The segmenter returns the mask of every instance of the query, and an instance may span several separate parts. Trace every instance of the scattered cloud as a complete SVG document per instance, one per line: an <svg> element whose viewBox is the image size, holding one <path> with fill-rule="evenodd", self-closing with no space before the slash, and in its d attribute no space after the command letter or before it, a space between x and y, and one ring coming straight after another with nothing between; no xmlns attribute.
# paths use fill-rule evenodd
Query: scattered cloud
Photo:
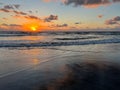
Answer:
<svg viewBox="0 0 120 90"><path fill-rule="evenodd" d="M41 20L39 17L31 15L27 15L26 17L25 15L25 18L38 20Z"/></svg>
<svg viewBox="0 0 120 90"><path fill-rule="evenodd" d="M16 14L25 15L27 15L27 13L20 11L12 10L14 11L10 11Z"/></svg>
<svg viewBox="0 0 120 90"><path fill-rule="evenodd" d="M17 9L19 9L20 5L18 4L14 4L14 7Z"/></svg>
<svg viewBox="0 0 120 90"><path fill-rule="evenodd" d="M81 24L81 22L75 22L76 25Z"/></svg>
<svg viewBox="0 0 120 90"><path fill-rule="evenodd" d="M117 16L113 18L105 21L105 24L108 25L113 25L117 24L118 25L120 20L120 16Z"/></svg>
<svg viewBox="0 0 120 90"><path fill-rule="evenodd" d="M21 25L15 24L6 24L4 23L0 25L5 26L17 27L21 27Z"/></svg>
<svg viewBox="0 0 120 90"><path fill-rule="evenodd" d="M7 9L19 9L20 5L19 4L15 4L13 5L6 5L2 8Z"/></svg>
<svg viewBox="0 0 120 90"><path fill-rule="evenodd" d="M7 30L20 30L21 27L22 29L22 25L14 24L8 24L4 23L0 25L0 29Z"/></svg>
<svg viewBox="0 0 120 90"><path fill-rule="evenodd" d="M1 19L6 20L8 19L4 17L4 18Z"/></svg>
<svg viewBox="0 0 120 90"><path fill-rule="evenodd" d="M0 8L0 12L7 12L5 13L11 12L9 10L2 8L1 10Z"/></svg>
<svg viewBox="0 0 120 90"><path fill-rule="evenodd" d="M111 25L118 24L116 21L112 20L106 20L105 24L107 25Z"/></svg>
<svg viewBox="0 0 120 90"><path fill-rule="evenodd" d="M81 6L90 7L94 8L92 7L97 7L102 5L106 5L118 2L120 2L120 0L60 0L62 2L66 5L74 4L72 5L77 6ZM42 0L45 2L55 1L59 1L57 0Z"/></svg>
<svg viewBox="0 0 120 90"><path fill-rule="evenodd" d="M31 10L27 12L32 13L33 13Z"/></svg>
<svg viewBox="0 0 120 90"><path fill-rule="evenodd" d="M47 17L43 20L46 22L51 22L53 20L58 20L58 16L56 15L51 15Z"/></svg>
<svg viewBox="0 0 120 90"><path fill-rule="evenodd" d="M98 15L98 18L102 18L104 16L102 15Z"/></svg>
<svg viewBox="0 0 120 90"><path fill-rule="evenodd" d="M4 9L13 9L15 8L11 5L6 5L5 4Z"/></svg>
<svg viewBox="0 0 120 90"><path fill-rule="evenodd" d="M67 27L69 25L67 24L63 24L61 25L57 24L56 27Z"/></svg>
<svg viewBox="0 0 120 90"><path fill-rule="evenodd" d="M117 16L112 19L115 21L120 21L120 16Z"/></svg>
<svg viewBox="0 0 120 90"><path fill-rule="evenodd" d="M22 11L12 10L10 9L14 9L13 6L7 5L5 5L1 10L0 8L0 12L10 13L14 13L15 15L15 17L19 18L23 17L29 19L33 19L40 20L40 18L38 17L33 15L29 15L28 13ZM15 8L19 8L19 5L15 4L17 5L14 5ZM49 19L51 19L50 17Z"/></svg>

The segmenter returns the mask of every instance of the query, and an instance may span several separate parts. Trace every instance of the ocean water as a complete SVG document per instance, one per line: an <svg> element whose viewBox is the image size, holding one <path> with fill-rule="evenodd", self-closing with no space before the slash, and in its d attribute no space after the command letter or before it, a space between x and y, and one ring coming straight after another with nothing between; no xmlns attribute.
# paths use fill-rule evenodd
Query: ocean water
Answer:
<svg viewBox="0 0 120 90"><path fill-rule="evenodd" d="M66 75L69 79L69 72L74 72L70 75L79 75L84 77L79 81L83 80L84 84L88 85L87 79L84 82L84 78L88 78L89 77L93 78L93 85L96 85L97 88L91 89L86 89L84 90L109 90L108 87L111 87L115 89L113 90L119 90L119 87L116 86L116 81L118 85L119 81L120 83L120 78L118 77L120 74L120 40L120 32L118 31L84 31L54 32L41 32L37 33L25 32L9 32L1 31L0 34L0 90L43 90L38 88L47 83L47 85L53 81L60 78L61 81ZM84 89L85 88L83 87L79 87L79 84L77 90L81 89L80 88ZM91 76L91 72L96 75ZM78 70L82 71L78 73L77 70ZM65 89L68 90L73 90L71 89ZM77 77L74 79L78 79ZM105 82L104 86L103 82ZM60 89L56 89L54 90L58 90Z"/></svg>
<svg viewBox="0 0 120 90"><path fill-rule="evenodd" d="M78 32L72 31L74 32L70 31L72 32L43 32L39 33L17 32L0 32L0 47L39 47L56 46L65 46L80 45L84 45L101 44L118 43L120 43L120 32L115 31L113 32L114 31L109 32L111 31L106 32L108 31L100 32L95 31L93 32Z"/></svg>

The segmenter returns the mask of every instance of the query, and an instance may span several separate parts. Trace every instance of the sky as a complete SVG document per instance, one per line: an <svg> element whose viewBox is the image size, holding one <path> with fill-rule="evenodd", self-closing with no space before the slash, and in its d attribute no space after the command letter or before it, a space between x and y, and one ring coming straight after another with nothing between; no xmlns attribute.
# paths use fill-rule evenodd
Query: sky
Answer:
<svg viewBox="0 0 120 90"><path fill-rule="evenodd" d="M37 31L56 30L56 31L63 30L107 30L120 30L120 0L0 0L0 30L11 30L30 31Z"/></svg>

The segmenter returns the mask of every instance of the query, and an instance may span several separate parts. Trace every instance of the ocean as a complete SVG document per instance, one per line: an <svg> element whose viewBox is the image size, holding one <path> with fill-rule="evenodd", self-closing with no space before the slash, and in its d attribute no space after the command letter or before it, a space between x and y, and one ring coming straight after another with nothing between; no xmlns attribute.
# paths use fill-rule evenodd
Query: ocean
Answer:
<svg viewBox="0 0 120 90"><path fill-rule="evenodd" d="M7 32L3 31L5 32L0 32L0 47L41 47L58 46L65 46L80 45L84 45L101 44L118 43L120 43L120 32L110 31L100 31L102 32L98 31L83 31L85 32L75 31L67 32L63 31L59 32L40 32L36 33L30 32L17 32L19 31L14 32L10 32L10 31Z"/></svg>
<svg viewBox="0 0 120 90"><path fill-rule="evenodd" d="M54 32L50 31L42 32L37 32L7 31L0 31L0 90L65 90L63 89L57 89L61 87L62 86L61 85L65 86L67 85L63 85L67 83L68 86L67 87L62 87L66 90L74 90L74 88L74 87L78 87L75 90L81 90L79 89L90 90L119 90L120 88L118 84L120 83L120 77L119 79L120 71L120 31L58 31ZM73 85L73 87L68 87L72 85L67 82L77 82L74 80L82 81L76 83L80 83L79 84ZM48 89L49 87L56 88L56 89ZM87 86L90 88L85 89L86 87ZM65 82L62 81L67 81ZM81 83L83 82L84 84ZM50 84L53 83L52 85Z"/></svg>

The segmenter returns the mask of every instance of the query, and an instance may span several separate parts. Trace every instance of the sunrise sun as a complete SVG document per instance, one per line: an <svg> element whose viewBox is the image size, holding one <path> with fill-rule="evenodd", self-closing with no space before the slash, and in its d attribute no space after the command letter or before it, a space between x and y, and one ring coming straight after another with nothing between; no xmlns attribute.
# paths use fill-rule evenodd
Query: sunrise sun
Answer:
<svg viewBox="0 0 120 90"><path fill-rule="evenodd" d="M30 27L32 31L36 31L37 30L36 27L32 26L33 27Z"/></svg>

